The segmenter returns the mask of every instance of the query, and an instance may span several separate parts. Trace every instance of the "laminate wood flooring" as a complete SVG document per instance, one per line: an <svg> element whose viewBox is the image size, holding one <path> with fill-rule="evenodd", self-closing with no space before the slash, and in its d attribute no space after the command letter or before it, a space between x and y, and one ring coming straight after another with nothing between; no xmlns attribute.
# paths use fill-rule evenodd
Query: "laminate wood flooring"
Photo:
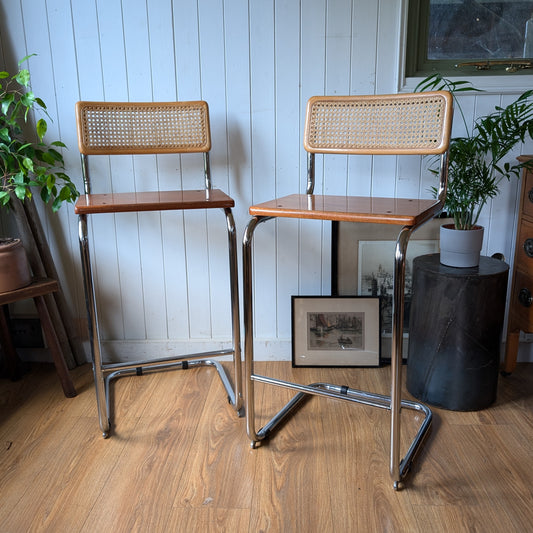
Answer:
<svg viewBox="0 0 533 533"><path fill-rule="evenodd" d="M465 413L434 409L434 427L402 491L394 492L388 472L389 415L386 411L313 396L270 440L251 450L243 418L239 419L229 405L215 370L207 367L117 379L114 385L114 422L111 438L102 439L98 426L91 368L88 364L73 370L78 397L65 399L52 365L35 365L18 383L0 379L0 533L41 532L287 532L423 532L533 532L533 364L520 364L511 376L499 378L498 402L486 410ZM256 362L257 372L303 382L324 381L387 394L391 369L293 369L288 362ZM257 383L257 412L265 422L290 396L290 391ZM406 410L403 415L402 442L406 445L416 427L418 413Z"/></svg>

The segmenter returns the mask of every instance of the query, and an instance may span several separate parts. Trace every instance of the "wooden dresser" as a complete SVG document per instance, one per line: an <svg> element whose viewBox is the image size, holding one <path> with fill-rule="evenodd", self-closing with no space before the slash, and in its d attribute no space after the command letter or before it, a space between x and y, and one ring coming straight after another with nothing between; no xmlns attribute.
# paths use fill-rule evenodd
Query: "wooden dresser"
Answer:
<svg viewBox="0 0 533 533"><path fill-rule="evenodd" d="M508 326L505 357L503 368L503 373L510 373L515 369L519 342L519 332L533 333L533 169L524 169L522 178L519 214L517 229L517 236L512 278L512 287L510 300ZM519 157L519 161L533 160L533 155Z"/></svg>

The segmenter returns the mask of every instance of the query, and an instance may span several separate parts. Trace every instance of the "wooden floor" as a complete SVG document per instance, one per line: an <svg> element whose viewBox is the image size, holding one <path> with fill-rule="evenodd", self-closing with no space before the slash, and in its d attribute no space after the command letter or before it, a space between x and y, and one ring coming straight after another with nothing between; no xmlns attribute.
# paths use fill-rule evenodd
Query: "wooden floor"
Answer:
<svg viewBox="0 0 533 533"><path fill-rule="evenodd" d="M79 395L71 400L64 397L52 366L36 365L19 383L0 379L0 532L7 533L34 531L67 532L207 532L211 531L244 532L521 532L533 531L533 364L521 364L512 376L500 379L498 403L480 412L462 413L435 409L434 428L403 491L393 492L388 473L388 412L314 396L268 443L252 451L245 435L245 419L238 419L226 401L222 386L211 367L125 378L115 382L115 433L104 441L97 426L94 394L89 366L80 367L73 372ZM258 371L306 382L321 380L387 393L390 369L293 369L286 363L258 363ZM288 391L256 384L259 404L270 412L288 396ZM418 415L405 411L403 426L409 434Z"/></svg>

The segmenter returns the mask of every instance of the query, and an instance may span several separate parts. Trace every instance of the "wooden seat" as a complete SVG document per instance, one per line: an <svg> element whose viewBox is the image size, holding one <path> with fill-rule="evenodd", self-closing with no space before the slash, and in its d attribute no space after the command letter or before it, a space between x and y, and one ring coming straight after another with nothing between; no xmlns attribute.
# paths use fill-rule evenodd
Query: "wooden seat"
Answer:
<svg viewBox="0 0 533 533"><path fill-rule="evenodd" d="M310 394L358 403L387 410L391 413L390 472L395 490L399 488L431 424L432 416L431 410L422 404L401 399L400 389L401 377L405 273L405 256L410 234L436 215L444 205L447 181L447 159L453 110L451 93L443 91L428 93L404 94L377 96L317 96L308 100L304 137L304 147L307 152L307 185L305 194L293 194L251 206L248 211L252 217L246 228L243 243L243 250L246 410L248 434L253 446L272 435L274 431ZM323 383L307 385L283 381L254 373L254 320L252 247L254 234L259 224L275 218L295 218L339 222L388 224L399 227L394 258L393 322L390 396L357 390L349 387ZM321 154L325 158L331 154L357 155L440 156L438 195L437 199L363 197L315 195L315 154ZM260 429L256 429L254 386L255 382L297 390L298 394ZM405 456L400 461L400 408L415 410L422 415L420 426Z"/></svg>
<svg viewBox="0 0 533 533"><path fill-rule="evenodd" d="M438 202L431 200L334 196L296 194L249 207L249 213L254 216L294 218L336 221L353 222L360 222L414 226L421 223L427 215L435 210Z"/></svg>
<svg viewBox="0 0 533 533"><path fill-rule="evenodd" d="M6 360L7 372L11 377L16 377L18 360L15 348L12 341L5 312L5 308L8 304L27 299L33 299L37 309L46 342L51 354L65 397L73 397L77 394L64 358L55 329L43 297L59 290L58 281L49 278L33 279L29 285L15 290L0 293L0 339Z"/></svg>
<svg viewBox="0 0 533 533"><path fill-rule="evenodd" d="M242 416L241 370L239 305L235 225L232 212L234 200L221 190L212 188L209 159L211 143L208 104L203 101L151 103L103 102L77 102L76 113L79 151L81 155L85 192L76 203L75 212L79 217L79 235L88 314L92 356L100 427L105 438L109 435L111 424L111 412L109 389L111 380L123 376L143 374L144 370L183 369L199 366L214 366L219 374L230 402L238 414ZM228 237L230 299L229 305L232 319L231 348L200 353L177 355L111 364L103 361L98 320L95 283L93 278L89 246L88 217L106 213L115 214L139 212L195 209L218 209L223 210ZM131 188L125 191L108 191L93 193L92 186L98 177L92 180L89 159L98 156L187 154L198 153L203 155L204 188L194 190L137 190L132 181ZM233 359L234 379L232 384L216 357L230 355Z"/></svg>
<svg viewBox="0 0 533 533"><path fill-rule="evenodd" d="M82 195L78 200L75 207L75 214L115 213L126 212L156 211L222 208L234 208L234 200L219 189L212 189L207 196L205 190L183 191L164 191L133 193L118 193Z"/></svg>

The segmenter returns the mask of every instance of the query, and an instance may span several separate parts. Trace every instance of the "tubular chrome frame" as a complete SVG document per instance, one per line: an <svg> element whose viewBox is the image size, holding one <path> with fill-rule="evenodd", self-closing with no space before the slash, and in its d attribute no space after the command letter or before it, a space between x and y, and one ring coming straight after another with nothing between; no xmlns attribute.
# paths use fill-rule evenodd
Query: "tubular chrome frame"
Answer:
<svg viewBox="0 0 533 533"><path fill-rule="evenodd" d="M390 458L389 469L395 491L401 488L401 484L409 472L414 458L421 447L430 429L432 422L432 412L425 404L401 399L401 386L403 339L405 273L405 262L408 243L412 233L431 218L433 213L414 226L405 226L400 229L395 248L392 314L393 318L391 366L391 394L387 396L326 383L315 383L307 386L262 376L254 373L253 322L253 271L252 252L253 236L258 225L277 217L263 216L253 216L245 230L243 241L243 287L245 386L246 418L247 433L253 449L261 441L265 439L310 395L324 396L388 410L391 414L390 427ZM299 391L262 429L256 430L254 382L259 382ZM404 457L400 460L401 408L413 410L423 414L424 418ZM447 151L440 156L440 173L441 179L438 194L438 209L442 208L445 198L447 178ZM314 154L308 153L307 194L311 197L314 186Z"/></svg>
<svg viewBox="0 0 533 533"><path fill-rule="evenodd" d="M284 210L282 199L277 212L275 208L256 206L249 210L253 216L246 227L243 240L244 320L244 341L247 432L253 447L266 438L311 394L349 401L390 411L390 461L389 468L394 488L398 490L409 471L414 458L432 425L432 411L422 403L401 400L402 349L406 252L411 233L439 213L443 208L446 194L449 144L453 111L453 101L450 94L443 90L432 94L369 96L315 96L308 100L304 140L304 147L307 152L307 172L306 195L308 214L304 209ZM440 154L440 177L437 201L416 216L403 219L407 225L400 226L395 248L393 283L391 377L390 397L325 383L302 385L258 375L254 371L253 322L253 278L252 249L254 232L259 224L276 217L313 218L310 214L314 209L315 165L315 153L324 154L406 155L411 154L423 155ZM256 382L297 390L297 394L261 429L256 430L255 402L254 386ZM422 422L404 457L400 460L400 426L402 409L411 409L423 414ZM316 218L322 220L347 220L369 222L368 213L347 213L354 216L344 218L346 213L332 214L318 213ZM407 118L402 122L397 115L389 112L389 106L411 106L414 99L421 107L410 107ZM425 113L437 115L429 122L432 126L422 133L418 128L425 123ZM405 136L396 137L393 125L405 129ZM394 217L388 219L385 215L375 222L395 224ZM376 120L369 120L368 116L377 114ZM303 194L297 197L304 204Z"/></svg>
<svg viewBox="0 0 533 533"><path fill-rule="evenodd" d="M405 270L405 255L410 235L415 228L403 227L400 231L396 245L394 277L393 321L391 368L391 395L387 396L326 383L315 383L307 386L254 374L253 322L253 313L252 244L254 232L258 225L275 217L253 217L246 228L243 241L244 317L245 392L247 432L252 448L265 439L310 395L323 396L362 404L387 410L391 412L390 435L390 473L395 491L400 488L400 484L409 472L414 458L423 443L432 423L432 411L423 403L401 400L402 347ZM256 431L254 382L259 382L299 391L267 424ZM400 460L400 414L402 408L413 410L423 414L423 419L416 434L405 456Z"/></svg>
<svg viewBox="0 0 533 533"><path fill-rule="evenodd" d="M232 321L232 348L229 349L182 355L128 363L105 364L102 359L101 341L98 320L98 313L89 246L87 215L79 214L79 240L88 320L92 362L95 384L99 424L104 438L109 437L111 426L110 382L122 376L141 375L147 372L175 369L186 369L199 366L211 366L216 369L228 396L228 400L240 417L244 416L242 388L238 273L236 229L231 208L223 208L226 220L228 239L231 311ZM234 370L234 383L233 387L222 365L211 358L232 355ZM88 170L87 156L81 154L85 193L90 194L90 182ZM204 153L204 167L206 192L208 196L211 185L208 154Z"/></svg>

